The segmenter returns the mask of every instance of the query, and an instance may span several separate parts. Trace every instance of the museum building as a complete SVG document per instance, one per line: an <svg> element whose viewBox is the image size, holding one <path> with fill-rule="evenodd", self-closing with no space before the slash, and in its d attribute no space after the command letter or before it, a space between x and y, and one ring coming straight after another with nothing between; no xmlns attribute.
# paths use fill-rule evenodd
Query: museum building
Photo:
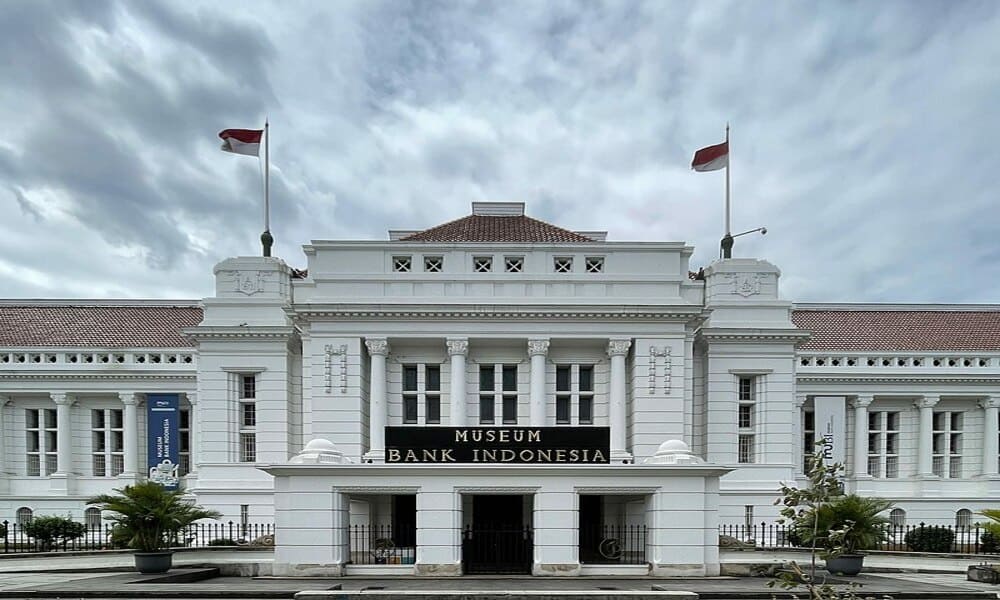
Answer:
<svg viewBox="0 0 1000 600"><path fill-rule="evenodd" d="M805 456L821 438L830 457L846 464L846 489L895 501L892 521L968 525L975 511L999 506L1000 306L802 304L779 298L779 268L761 259L720 259L693 274L690 245L668 242L608 242L604 231L571 231L528 217L522 203L474 203L471 215L426 230L390 231L388 241L315 241L304 246L307 267L299 271L272 257L234 257L215 265L215 295L191 301L0 301L0 519L19 523L41 514L72 515L98 527L104 517L85 498L147 477L177 484L200 503L238 522L276 523L275 574L342 574L362 572L449 575L470 573L718 575L718 524L773 522L778 481L802 481Z"/></svg>

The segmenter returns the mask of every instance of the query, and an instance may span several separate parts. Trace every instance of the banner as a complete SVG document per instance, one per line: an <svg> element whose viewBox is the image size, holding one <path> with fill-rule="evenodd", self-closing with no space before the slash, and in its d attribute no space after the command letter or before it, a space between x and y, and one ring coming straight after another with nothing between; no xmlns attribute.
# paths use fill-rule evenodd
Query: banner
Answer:
<svg viewBox="0 0 1000 600"><path fill-rule="evenodd" d="M609 464L610 429L606 427L385 427L386 450L385 463L462 463Z"/></svg>
<svg viewBox="0 0 1000 600"><path fill-rule="evenodd" d="M833 397L816 396L814 400L814 410L815 432L817 441L822 441L823 459L825 464L845 462L846 448L846 398L841 396Z"/></svg>
<svg viewBox="0 0 1000 600"><path fill-rule="evenodd" d="M174 490L179 487L179 394L147 394L147 429L149 480L162 485L165 489Z"/></svg>

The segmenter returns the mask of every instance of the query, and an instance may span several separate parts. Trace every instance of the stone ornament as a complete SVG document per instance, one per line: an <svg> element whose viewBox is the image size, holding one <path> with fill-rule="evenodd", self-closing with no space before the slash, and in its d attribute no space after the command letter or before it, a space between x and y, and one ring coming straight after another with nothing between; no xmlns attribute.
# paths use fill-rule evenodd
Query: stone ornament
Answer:
<svg viewBox="0 0 1000 600"><path fill-rule="evenodd" d="M249 296L264 292L265 290L265 281L271 274L270 272L256 271L231 271L233 278L234 287L233 291Z"/></svg>
<svg viewBox="0 0 1000 600"><path fill-rule="evenodd" d="M542 355L546 355L549 349L550 341L546 339L532 339L527 341L529 356Z"/></svg>
<svg viewBox="0 0 1000 600"><path fill-rule="evenodd" d="M938 404L940 398L936 396L926 396L916 400L913 405L918 408L932 408Z"/></svg>
<svg viewBox="0 0 1000 600"><path fill-rule="evenodd" d="M467 355L468 351L469 343L467 339L448 339L446 342L449 356L460 355Z"/></svg>
<svg viewBox="0 0 1000 600"><path fill-rule="evenodd" d="M691 452L689 447L684 441L673 439L662 443L655 454L644 461L645 464L678 465L700 465L705 464L705 461Z"/></svg>
<svg viewBox="0 0 1000 600"><path fill-rule="evenodd" d="M609 341L607 352L609 356L623 355L627 354L631 346L631 340L627 339L620 340L613 340Z"/></svg>
<svg viewBox="0 0 1000 600"><path fill-rule="evenodd" d="M662 358L663 370L663 381L664 393L669 393L671 386L671 349L668 345L660 348L651 345L650 351L648 379L649 389L649 393L652 394L656 392L657 358Z"/></svg>
<svg viewBox="0 0 1000 600"><path fill-rule="evenodd" d="M387 340L383 338L384 339L367 339L365 342L366 347L370 355L387 355L389 351L389 346Z"/></svg>
<svg viewBox="0 0 1000 600"><path fill-rule="evenodd" d="M728 275L733 284L733 288L732 293L743 297L748 297L759 294L761 290L761 281L765 274L757 273L738 273Z"/></svg>
<svg viewBox="0 0 1000 600"><path fill-rule="evenodd" d="M866 408L872 404L873 400L873 396L859 396L854 399L852 403L854 407L861 407Z"/></svg>
<svg viewBox="0 0 1000 600"><path fill-rule="evenodd" d="M347 393L347 345L343 344L338 346L330 345L325 345L325 384L327 394L331 394L333 386L333 364L335 356L339 357L339 387L342 393Z"/></svg>
<svg viewBox="0 0 1000 600"><path fill-rule="evenodd" d="M308 442L303 450L289 460L289 464L348 464L352 462L349 458L344 455L333 443L325 439L317 438Z"/></svg>

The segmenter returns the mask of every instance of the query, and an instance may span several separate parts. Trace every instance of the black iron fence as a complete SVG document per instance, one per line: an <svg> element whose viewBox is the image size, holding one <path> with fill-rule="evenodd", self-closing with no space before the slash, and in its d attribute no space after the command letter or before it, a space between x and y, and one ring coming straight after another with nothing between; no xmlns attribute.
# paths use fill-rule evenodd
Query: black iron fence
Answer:
<svg viewBox="0 0 1000 600"><path fill-rule="evenodd" d="M467 574L530 574L533 554L533 531L531 527L467 527L463 530L462 547L463 570Z"/></svg>
<svg viewBox="0 0 1000 600"><path fill-rule="evenodd" d="M410 535L406 534L398 540L393 536L392 527L388 525L352 525L350 529L349 539L350 549L350 563L356 565L386 565L415 564L416 550Z"/></svg>
<svg viewBox="0 0 1000 600"><path fill-rule="evenodd" d="M580 547L580 562L586 564L643 564L647 563L646 556L647 530L646 525L614 525L582 524L579 531Z"/></svg>
<svg viewBox="0 0 1000 600"><path fill-rule="evenodd" d="M1000 554L1000 541L980 525L959 526L945 525L929 525L921 523L917 525L892 525L885 527L885 535L877 550L904 552L927 552L977 554ZM788 524L760 523L749 527L744 524L719 525L719 534L733 539L721 541L720 546L752 546L758 548L806 548L807 546Z"/></svg>
<svg viewBox="0 0 1000 600"><path fill-rule="evenodd" d="M29 535L24 526L15 522L4 521L0 526L2 537L2 549L4 553L78 551L121 549L127 547L127 542L109 522L88 527L82 536L72 539L59 539L45 540ZM274 542L274 524L230 522L215 522L195 523L181 531L168 543L172 547L240 546L245 545L272 546Z"/></svg>

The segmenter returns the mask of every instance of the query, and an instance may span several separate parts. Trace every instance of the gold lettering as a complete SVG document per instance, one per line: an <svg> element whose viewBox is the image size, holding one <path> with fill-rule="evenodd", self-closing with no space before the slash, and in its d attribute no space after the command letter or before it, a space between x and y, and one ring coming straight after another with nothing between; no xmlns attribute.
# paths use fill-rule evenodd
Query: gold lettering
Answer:
<svg viewBox="0 0 1000 600"><path fill-rule="evenodd" d="M607 462L607 460L601 450L596 450L594 453L593 458L593 462Z"/></svg>
<svg viewBox="0 0 1000 600"><path fill-rule="evenodd" d="M484 462L497 462L497 457L496 450L482 449L482 454L484 458Z"/></svg>
<svg viewBox="0 0 1000 600"><path fill-rule="evenodd" d="M516 455L514 451L509 449L504 449L500 451L501 453L501 462L512 462L515 458Z"/></svg>
<svg viewBox="0 0 1000 600"><path fill-rule="evenodd" d="M565 449L557 449L556 452L556 456L555 458L556 462L566 462L566 460L565 456L566 452Z"/></svg>
<svg viewBox="0 0 1000 600"><path fill-rule="evenodd" d="M524 439L524 431L519 429L514 430L512 434L514 442L522 442Z"/></svg>
<svg viewBox="0 0 1000 600"><path fill-rule="evenodd" d="M452 455L453 449L442 449L441 452L441 462L458 462Z"/></svg>
<svg viewBox="0 0 1000 600"><path fill-rule="evenodd" d="M421 452L423 452L423 462L437 462L437 450L429 450L425 449Z"/></svg>
<svg viewBox="0 0 1000 600"><path fill-rule="evenodd" d="M405 462L418 462L418 460L415 452L411 449L406 451L405 460Z"/></svg>
<svg viewBox="0 0 1000 600"><path fill-rule="evenodd" d="M496 439L496 431L491 429L486 431L485 436L485 441L490 442L494 442Z"/></svg>
<svg viewBox="0 0 1000 600"><path fill-rule="evenodd" d="M388 452L389 457L387 462L400 462L400 454L399 450L395 449L389 449Z"/></svg>
<svg viewBox="0 0 1000 600"><path fill-rule="evenodd" d="M581 451L583 456L582 461L585 462L589 462L589 452L591 452L587 449L585 449Z"/></svg>
<svg viewBox="0 0 1000 600"><path fill-rule="evenodd" d="M480 462L479 453L479 449L473 449L473 462Z"/></svg>
<svg viewBox="0 0 1000 600"><path fill-rule="evenodd" d="M540 431L538 430L528 431L528 442L540 442Z"/></svg>
<svg viewBox="0 0 1000 600"><path fill-rule="evenodd" d="M549 449L538 449L537 454L538 462L552 462L551 450Z"/></svg>
<svg viewBox="0 0 1000 600"><path fill-rule="evenodd" d="M519 455L522 462L534 462L535 456L534 452L529 449L521 450Z"/></svg>
<svg viewBox="0 0 1000 600"><path fill-rule="evenodd" d="M499 441L503 443L508 443L509 441L509 430L505 429L504 429L499 432Z"/></svg>
<svg viewBox="0 0 1000 600"><path fill-rule="evenodd" d="M580 451L576 449L571 449L569 452L570 458L570 462L579 462L580 460Z"/></svg>
<svg viewBox="0 0 1000 600"><path fill-rule="evenodd" d="M455 430L455 442L468 442L468 430Z"/></svg>

